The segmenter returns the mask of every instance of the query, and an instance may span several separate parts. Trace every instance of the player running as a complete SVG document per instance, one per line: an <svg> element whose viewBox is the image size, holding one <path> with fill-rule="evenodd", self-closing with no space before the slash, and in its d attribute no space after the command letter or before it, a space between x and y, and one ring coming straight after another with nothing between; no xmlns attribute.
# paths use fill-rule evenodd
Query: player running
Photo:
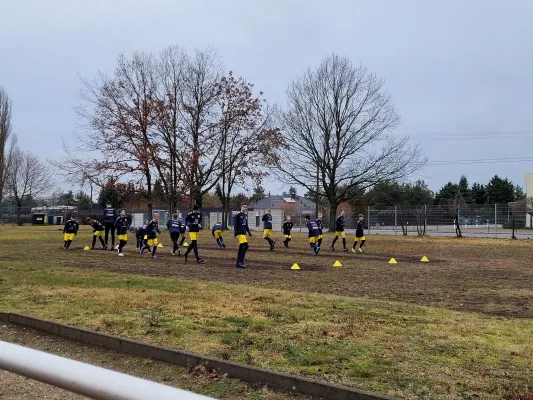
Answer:
<svg viewBox="0 0 533 400"><path fill-rule="evenodd" d="M291 220L291 216L289 215L283 225L282 228L284 236L284 241L283 243L286 248L288 248L288 245L291 240L291 231L293 227L293 224Z"/></svg>
<svg viewBox="0 0 533 400"><path fill-rule="evenodd" d="M64 238L64 250L68 250L77 233L79 229L79 225L78 223L73 216L69 215L69 217L64 226L63 232Z"/></svg>
<svg viewBox="0 0 533 400"><path fill-rule="evenodd" d="M147 226L145 230L145 237L144 235L145 243L140 253L142 256L146 250L150 251L150 247L152 247L151 255L152 253L152 259L157 259L156 253L158 242L157 234L161 233L159 229L158 223L159 219L159 213L153 213L153 218Z"/></svg>
<svg viewBox="0 0 533 400"><path fill-rule="evenodd" d="M342 210L341 215L337 217L335 224L336 230L336 235L333 241L331 247L332 251L336 250L334 248L335 244L339 237L341 237L342 238L344 251L347 252L348 250L346 246L345 227L346 220L345 219L345 212L346 211Z"/></svg>
<svg viewBox="0 0 533 400"><path fill-rule="evenodd" d="M172 254L175 256L181 254L178 243L179 238L181 229L181 223L178 219L178 215L176 212L172 217L172 219L167 220L167 227L173 246Z"/></svg>
<svg viewBox="0 0 533 400"><path fill-rule="evenodd" d="M246 235L252 236L248 224L248 219L247 214L248 210L247 205L243 204L241 207L241 211L235 216L234 231L234 236L239 240L239 246L238 250L236 268L246 268L244 261L246 253L249 247Z"/></svg>
<svg viewBox="0 0 533 400"><path fill-rule="evenodd" d="M268 242L270 247L270 251L274 251L275 242L270 237L272 230L272 220L271 209L267 209L267 212L263 215L262 219L263 223L263 233L264 239Z"/></svg>
<svg viewBox="0 0 533 400"><path fill-rule="evenodd" d="M97 238L99 239L103 250L107 248L102 237L104 229L104 227L99 221L91 219L92 218L88 217L86 219L86 223L90 225L93 229L93 234L91 250L95 250L95 246Z"/></svg>
<svg viewBox="0 0 533 400"><path fill-rule="evenodd" d="M365 222L363 214L359 214L359 218L356 230L356 234L354 239L354 243L352 248L352 252L356 254L356 248L360 253L364 252L361 250L365 243L366 239L364 233ZM357 245L360 243L359 247Z"/></svg>
<svg viewBox="0 0 533 400"><path fill-rule="evenodd" d="M123 257L123 249L127 243L128 239L128 231L130 227L127 216L126 215L125 210L121 210L119 217L115 220L115 227L117 232L117 236L119 243L117 251L118 256Z"/></svg>
<svg viewBox="0 0 533 400"><path fill-rule="evenodd" d="M319 229L317 224L316 221L312 221L310 218L310 215L306 215L305 217L306 223L306 225L308 229L308 234L310 246L313 250L313 255L316 256L319 254L320 248L317 244L318 240L319 233Z"/></svg>
<svg viewBox="0 0 533 400"><path fill-rule="evenodd" d="M216 240L218 246L222 249L226 247L223 238L223 227L221 223L217 222L212 228L212 235Z"/></svg>
<svg viewBox="0 0 533 400"><path fill-rule="evenodd" d="M198 256L198 246L197 242L199 237L199 231L201 227L202 216L199 210L199 206L195 205L192 210L187 216L185 221L189 230L189 235L191 242L191 244L187 250L184 255L185 262L187 262L188 255L192 250L194 253L198 264L204 262L204 260Z"/></svg>

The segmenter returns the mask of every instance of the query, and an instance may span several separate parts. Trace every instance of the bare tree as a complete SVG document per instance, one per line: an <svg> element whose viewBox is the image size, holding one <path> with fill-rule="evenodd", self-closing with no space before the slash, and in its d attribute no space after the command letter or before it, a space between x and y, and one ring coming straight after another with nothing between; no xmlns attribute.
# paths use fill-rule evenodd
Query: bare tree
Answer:
<svg viewBox="0 0 533 400"><path fill-rule="evenodd" d="M332 226L338 204L351 198L357 190L363 190L383 181L404 178L420 168L424 164L419 147L410 143L409 138L395 138L390 131L399 125L400 120L390 96L383 90L384 82L361 66L356 67L346 58L331 54L315 70L309 69L292 83L287 90L287 108L281 115L281 125L285 144L279 165L280 177L285 182L304 186L311 195L327 199L330 205L330 226Z"/></svg>
<svg viewBox="0 0 533 400"><path fill-rule="evenodd" d="M46 164L40 161L38 157L28 152L24 152L14 144L9 153L9 170L7 174L6 185L6 190L12 198L13 203L17 208L17 219L19 224L21 224L21 208L27 205L31 199L43 194L51 188L51 174Z"/></svg>
<svg viewBox="0 0 533 400"><path fill-rule="evenodd" d="M0 202L4 196L4 188L6 177L7 168L6 167L6 146L11 134L11 102L5 90L0 86Z"/></svg>
<svg viewBox="0 0 533 400"><path fill-rule="evenodd" d="M248 180L253 180L258 186L268 172L268 168L263 167L277 164L277 150L282 145L282 140L279 130L272 128L272 111L264 106L264 101L259 97L254 97L252 91L253 85L247 82L242 78L235 78L231 71L227 77L221 78L221 88L218 102L220 109L221 116L216 128L221 149L220 154L220 179L217 188L217 192L222 204L222 222L226 229L230 212L229 208L231 195L236 185L244 186Z"/></svg>

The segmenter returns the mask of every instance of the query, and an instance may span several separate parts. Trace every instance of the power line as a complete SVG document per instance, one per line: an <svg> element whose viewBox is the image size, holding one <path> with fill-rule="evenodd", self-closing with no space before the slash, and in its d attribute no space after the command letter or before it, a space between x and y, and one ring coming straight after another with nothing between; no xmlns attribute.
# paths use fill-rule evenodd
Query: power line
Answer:
<svg viewBox="0 0 533 400"><path fill-rule="evenodd" d="M455 165L476 164L491 164L513 162L533 162L533 157L525 157L503 158L486 159L468 160L453 160L431 161L426 164L428 165L450 165L457 164Z"/></svg>

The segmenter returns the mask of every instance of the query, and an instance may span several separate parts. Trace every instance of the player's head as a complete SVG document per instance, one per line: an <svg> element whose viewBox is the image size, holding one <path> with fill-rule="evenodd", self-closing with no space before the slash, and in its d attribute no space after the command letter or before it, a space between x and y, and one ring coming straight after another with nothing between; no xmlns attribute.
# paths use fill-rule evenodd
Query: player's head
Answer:
<svg viewBox="0 0 533 400"><path fill-rule="evenodd" d="M67 215L67 220L73 219L73 216L70 214Z"/></svg>
<svg viewBox="0 0 533 400"><path fill-rule="evenodd" d="M153 219L154 221L158 221L159 219L159 213L155 212L154 214L153 212Z"/></svg>
<svg viewBox="0 0 533 400"><path fill-rule="evenodd" d="M178 218L178 214L176 213L173 214L173 219L177 219Z"/></svg>
<svg viewBox="0 0 533 400"><path fill-rule="evenodd" d="M246 214L248 211L248 206L246 204L242 204L241 207L241 212Z"/></svg>
<svg viewBox="0 0 533 400"><path fill-rule="evenodd" d="M126 213L124 209L123 208L120 212L120 215L124 217L126 216Z"/></svg>
<svg viewBox="0 0 533 400"><path fill-rule="evenodd" d="M265 211L269 214L271 213L271 209L269 208Z"/></svg>
<svg viewBox="0 0 533 400"><path fill-rule="evenodd" d="M310 216L308 213L306 216L305 214L305 219L306 221L310 221Z"/></svg>
<svg viewBox="0 0 533 400"><path fill-rule="evenodd" d="M86 217L85 221L87 221L85 222L89 224L91 222L91 218L90 217Z"/></svg>
<svg viewBox="0 0 533 400"><path fill-rule="evenodd" d="M318 213L318 218L321 219L323 218L323 214L322 213Z"/></svg>
<svg viewBox="0 0 533 400"><path fill-rule="evenodd" d="M216 224L218 225L221 225L221 222L219 221L218 220Z"/></svg>
<svg viewBox="0 0 533 400"><path fill-rule="evenodd" d="M291 217L289 214L287 217L287 221L291 221Z"/></svg>
<svg viewBox="0 0 533 400"><path fill-rule="evenodd" d="M135 231L135 229L133 226L129 228L129 232L132 233L136 232Z"/></svg>
<svg viewBox="0 0 533 400"><path fill-rule="evenodd" d="M341 216L345 216L345 210L342 210L341 212Z"/></svg>
<svg viewBox="0 0 533 400"><path fill-rule="evenodd" d="M193 208L194 212L195 211L199 210L199 205L195 204Z"/></svg>
<svg viewBox="0 0 533 400"><path fill-rule="evenodd" d="M363 214L359 214L359 218L360 222L362 220L364 220L364 215Z"/></svg>
<svg viewBox="0 0 533 400"><path fill-rule="evenodd" d="M110 202L109 201L106 205L106 207L111 208L112 206Z"/></svg>

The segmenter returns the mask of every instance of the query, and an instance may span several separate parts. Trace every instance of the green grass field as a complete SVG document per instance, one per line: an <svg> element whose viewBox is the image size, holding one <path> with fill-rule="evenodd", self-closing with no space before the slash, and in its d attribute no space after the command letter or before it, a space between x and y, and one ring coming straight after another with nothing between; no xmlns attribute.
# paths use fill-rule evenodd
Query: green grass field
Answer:
<svg viewBox="0 0 533 400"><path fill-rule="evenodd" d="M327 250L332 237L326 236L322 254L314 258L303 234L294 234L289 251L281 246L271 253L258 233L251 238L246 271L234 268L237 244L230 234L226 235L227 250L217 250L209 232L201 232L200 250L206 264L184 263L182 258L172 257L167 233L161 236L164 245L157 260L136 254L132 242L121 259L112 251L82 251L83 246L90 243L91 230L84 226L69 252L61 251L62 235L55 227L0 227L0 310L22 312L70 324L271 369L305 376L405 398L450 399L468 398L497 399L510 392L526 393L532 385L533 335L533 266L531 262L531 242L506 240L369 236L364 254L341 253ZM300 271L289 270L294 261L300 265ZM389 257L396 257L398 264L388 265ZM339 259L344 266L335 269L332 264ZM423 255L429 257L430 263L418 262Z"/></svg>

